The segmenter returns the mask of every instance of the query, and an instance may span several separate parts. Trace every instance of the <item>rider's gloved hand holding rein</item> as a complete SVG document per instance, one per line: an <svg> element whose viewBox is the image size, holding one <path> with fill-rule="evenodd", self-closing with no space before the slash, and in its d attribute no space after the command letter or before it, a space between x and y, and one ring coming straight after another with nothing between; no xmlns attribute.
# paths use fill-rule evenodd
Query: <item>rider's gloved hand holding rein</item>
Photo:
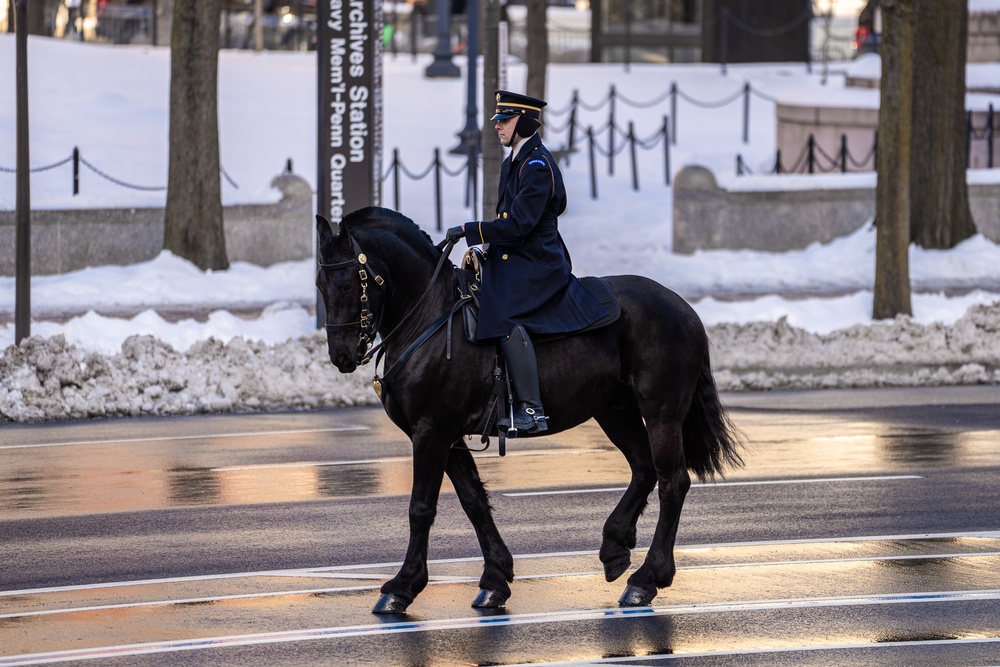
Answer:
<svg viewBox="0 0 1000 667"><path fill-rule="evenodd" d="M445 241L447 242L454 243L461 239L465 236L465 228L463 224L458 226L452 227L447 231Z"/></svg>

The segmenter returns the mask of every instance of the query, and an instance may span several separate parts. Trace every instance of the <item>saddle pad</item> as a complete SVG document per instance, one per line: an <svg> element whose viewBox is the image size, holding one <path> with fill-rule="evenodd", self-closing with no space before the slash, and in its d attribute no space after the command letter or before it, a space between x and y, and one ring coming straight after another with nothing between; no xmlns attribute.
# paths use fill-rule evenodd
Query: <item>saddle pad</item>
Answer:
<svg viewBox="0 0 1000 667"><path fill-rule="evenodd" d="M581 283L599 302L606 311L608 315L586 328L572 332L548 334L532 334L533 340L542 341L551 341L594 330L610 325L619 319L621 311L617 297L608 283L602 278L591 276L579 278ZM476 337L476 331L478 319L478 302L471 298L462 310L464 329L467 340L471 343L483 345L494 344L492 340L479 341Z"/></svg>
<svg viewBox="0 0 1000 667"><path fill-rule="evenodd" d="M603 278L592 276L587 276L580 278L581 283L591 292L608 313L608 315L584 330L596 329L610 324L618 320L621 313L619 301L611 286Z"/></svg>

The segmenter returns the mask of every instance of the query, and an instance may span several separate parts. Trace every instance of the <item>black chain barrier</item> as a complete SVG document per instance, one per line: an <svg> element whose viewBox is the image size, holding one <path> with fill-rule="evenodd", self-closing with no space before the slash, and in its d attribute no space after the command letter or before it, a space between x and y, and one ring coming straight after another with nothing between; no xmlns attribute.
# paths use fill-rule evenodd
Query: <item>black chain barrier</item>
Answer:
<svg viewBox="0 0 1000 667"><path fill-rule="evenodd" d="M546 110L549 115L570 115L561 126L548 124L549 134L566 133L563 148L555 150L559 159L567 163L579 149L579 137L585 137L589 166L591 198L597 200L597 157L607 158L609 176L614 174L615 159L629 149L633 190L639 191L638 150L652 150L663 144L664 184L671 185L670 146L677 141L676 123L677 119L676 105L678 98L698 108L721 108L742 98L744 102L743 125L743 142L748 143L749 101L752 95L774 104L775 98L755 89L746 81L741 89L718 100L700 100L683 93L674 82L667 91L645 101L634 100L617 92L613 84L601 102L591 105L584 102L575 89L567 106L557 110ZM865 156L859 160L849 149L846 134L841 134L840 147L835 156L830 154L810 135L805 145L790 167L785 165L779 149L772 166L760 174L823 173L875 170L878 139L876 131L872 145ZM402 176L417 182L433 174L434 180L436 229L443 232L442 177L466 177L468 190L474 182L475 174L470 174L468 160L464 158L457 168L451 169L441 160L441 148L435 148L431 163L421 171L414 171L403 163L396 148L391 162L382 177L383 184L393 176L393 207L400 211L400 189ZM627 130L615 122L615 105L617 101L636 109L649 109L661 104L670 99L671 114L663 116L662 125L645 138L638 137L633 121L629 121ZM99 176L119 186L140 191L165 191L167 186L147 186L130 183L112 176L81 157L79 149L74 147L73 155L53 163L30 169L32 173L45 172L73 162L73 195L79 194L80 163ZM968 112L966 128L970 166L972 141L985 141L987 145L987 168L994 168L995 114L991 103L983 127L975 127L972 111ZM582 125L577 119L579 109L593 112L610 106L608 121L598 128ZM751 167L739 153L736 157L736 175L755 175ZM240 188L225 169L220 167L220 172L230 186ZM16 169L0 166L0 173L16 173ZM291 173L291 162L289 158L284 173ZM606 133L608 138L603 143L597 140ZM471 206L467 196L466 207Z"/></svg>
<svg viewBox="0 0 1000 667"><path fill-rule="evenodd" d="M72 163L72 194L76 197L80 192L80 168L81 164L95 174L108 181L118 186L139 191L166 191L168 186L147 186L134 184L114 177L82 157L79 147L74 147L72 154L68 157L48 165L29 169L29 173L37 173L51 170L62 166L68 163ZM240 187L222 166L220 172L226 181L236 190ZM17 169L0 166L0 173L16 173ZM290 172L291 161L287 163Z"/></svg>
<svg viewBox="0 0 1000 667"><path fill-rule="evenodd" d="M814 135L810 134L805 145L791 167L786 167L783 162L781 152L777 150L773 168L764 173L776 174L789 173L831 173L838 169L842 174L851 171L876 171L877 157L878 134L875 130L872 145L865 157L860 160L849 151L846 133L841 135L839 149L836 155L831 155L817 143ZM982 128L976 128L973 122L973 112L967 112L966 134L967 146L967 168L972 168L972 146L974 141L986 141L986 168L995 168L995 114L992 103L987 110L985 123ZM753 175L754 173L741 155L737 155L736 175Z"/></svg>

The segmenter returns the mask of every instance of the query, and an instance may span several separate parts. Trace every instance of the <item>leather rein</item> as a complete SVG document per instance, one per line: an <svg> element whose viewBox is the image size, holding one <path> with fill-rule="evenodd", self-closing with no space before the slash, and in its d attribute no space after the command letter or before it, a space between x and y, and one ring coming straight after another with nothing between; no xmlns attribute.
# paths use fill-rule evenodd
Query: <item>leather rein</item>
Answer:
<svg viewBox="0 0 1000 667"><path fill-rule="evenodd" d="M368 258L355 240L351 238L355 258L341 262L330 263L318 262L320 269L341 269L357 264L361 288L359 320L351 323L339 324L325 323L327 334L354 331L359 331L358 351L362 355L357 364L366 365L374 356L376 372L373 384L378 397L383 400L384 388L399 371L414 351L418 348L449 320L464 305L465 299L459 299L444 316L440 318L421 334L385 373L384 377L378 378L377 367L385 352L384 345L414 314L428 296L454 244L450 239L436 246L441 254L427 287L421 296L390 333L382 337L378 344L374 343L382 317L384 305L374 317L371 312L367 292L369 275L368 270ZM384 288L385 280L372 269L375 283Z"/></svg>

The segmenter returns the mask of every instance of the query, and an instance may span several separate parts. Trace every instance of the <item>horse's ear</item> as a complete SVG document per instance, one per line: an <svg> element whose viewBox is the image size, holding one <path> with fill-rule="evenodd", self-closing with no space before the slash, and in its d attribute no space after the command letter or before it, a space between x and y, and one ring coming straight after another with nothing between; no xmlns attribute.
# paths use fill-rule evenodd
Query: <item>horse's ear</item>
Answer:
<svg viewBox="0 0 1000 667"><path fill-rule="evenodd" d="M320 247L322 247L329 241L335 238L332 228L329 221L324 216L317 214L316 216L317 232L317 237L319 241Z"/></svg>

